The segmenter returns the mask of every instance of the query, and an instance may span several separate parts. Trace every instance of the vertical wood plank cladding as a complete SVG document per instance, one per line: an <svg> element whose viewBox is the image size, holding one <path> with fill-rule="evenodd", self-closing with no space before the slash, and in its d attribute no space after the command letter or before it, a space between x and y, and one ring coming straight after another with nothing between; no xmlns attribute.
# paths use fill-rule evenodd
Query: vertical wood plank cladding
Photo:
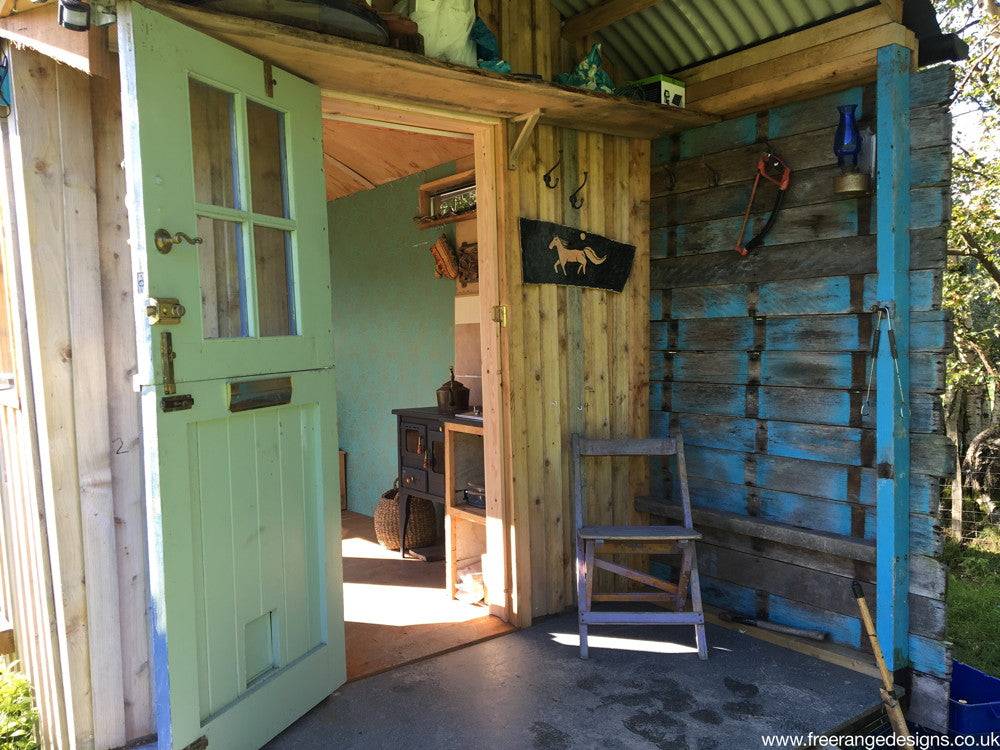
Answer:
<svg viewBox="0 0 1000 750"><path fill-rule="evenodd" d="M137 370L132 299L132 271L128 240L128 220L125 204L120 86L117 72L109 78L91 78L100 255L101 282L104 308L104 321L113 498L118 557L118 575L125 729L126 742L154 733L150 672L148 606L149 597L139 407L138 395L134 392L132 378Z"/></svg>
<svg viewBox="0 0 1000 750"><path fill-rule="evenodd" d="M633 279L640 281L631 285L627 290L631 297L628 354L630 365L630 375L628 400L631 411L629 421L634 436L643 437L650 434L649 405L650 362L649 341L650 322L649 318L650 292L648 283L651 257L649 215L651 144L647 141L632 139L628 145L628 214L626 226L628 241L636 246ZM645 495L649 490L649 462L637 459L632 466L630 494L635 497ZM648 519L646 514L636 512L633 504L629 504L631 515L629 523L645 523Z"/></svg>
<svg viewBox="0 0 1000 750"><path fill-rule="evenodd" d="M560 310L565 310L565 290L553 285L540 285L538 315L540 353L539 380L544 438L543 446L541 507L544 511L544 529L539 536L549 538L543 549L548 611L556 611L563 606L567 590L564 571L570 561L565 557L563 546L565 527L571 517L561 501L568 482L568 471L565 475L561 448L567 436L561 412L565 403L566 368L547 366L552 362L560 362L562 321ZM554 128L543 126L538 129L536 167L533 172L538 192L538 214L540 219L556 222L562 222L561 192L545 187L542 176L558 159L557 134Z"/></svg>
<svg viewBox="0 0 1000 750"><path fill-rule="evenodd" d="M515 534L530 533L528 560L518 561L522 580L515 583L515 598L535 616L560 611L573 604L572 527L569 492L569 436L575 432L608 437L648 434L649 143L541 126L523 155L510 194L521 215L554 221L637 245L636 261L632 276L622 294L591 289L521 284L521 250L516 236L508 241L506 265L508 275L507 294L512 306L508 331L511 352L521 352L510 364L511 404L515 490L512 504ZM626 523L636 517L632 501L634 488L642 488L646 475L644 464L623 459L588 461L588 521L594 523ZM558 188L546 189L541 177L561 156ZM582 182L584 171L589 176L579 212L569 205L568 197ZM523 564L530 561L530 582L524 579Z"/></svg>
<svg viewBox="0 0 1000 750"><path fill-rule="evenodd" d="M45 521L44 503L37 442L33 430L35 417L34 398L27 345L28 337L21 259L19 251L20 227L14 210L16 174L21 166L14 163L19 156L12 144L13 117L0 123L3 162L0 198L5 208L0 217L4 291L7 299L12 344L16 402L5 403L0 409L0 523L2 530L0 540L0 572L2 576L6 610L13 621L20 661L34 688L34 700L40 716L38 739L45 748L69 748L71 727L67 723L66 702L55 609L57 605Z"/></svg>
<svg viewBox="0 0 1000 750"><path fill-rule="evenodd" d="M525 415L527 428L525 434L527 458L526 466L531 539L544 538L549 507L541 501L546 487L543 457L545 453L545 415L542 373L546 364L542 361L541 328L541 285L523 284L521 288L522 298L524 344L521 350L524 363L526 394L533 393L536 401L532 408L526 401ZM538 145L541 136L537 131L522 153L519 173L522 177L520 187L520 215L527 218L540 219L540 206L541 174L539 170ZM531 544L532 585L532 603L548 602L547 554L545 546Z"/></svg>

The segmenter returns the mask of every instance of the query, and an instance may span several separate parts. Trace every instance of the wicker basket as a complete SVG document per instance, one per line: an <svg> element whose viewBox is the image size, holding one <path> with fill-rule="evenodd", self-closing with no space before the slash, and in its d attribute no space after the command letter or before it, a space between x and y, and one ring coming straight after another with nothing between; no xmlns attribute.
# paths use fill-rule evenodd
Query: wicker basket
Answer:
<svg viewBox="0 0 1000 750"><path fill-rule="evenodd" d="M424 498L410 496L409 504L410 510L406 536L406 549L412 549L430 546L436 542L437 534L437 520L433 502ZM374 516L374 527L377 540L384 547L390 550L400 550L398 490L392 489L382 495L375 509Z"/></svg>

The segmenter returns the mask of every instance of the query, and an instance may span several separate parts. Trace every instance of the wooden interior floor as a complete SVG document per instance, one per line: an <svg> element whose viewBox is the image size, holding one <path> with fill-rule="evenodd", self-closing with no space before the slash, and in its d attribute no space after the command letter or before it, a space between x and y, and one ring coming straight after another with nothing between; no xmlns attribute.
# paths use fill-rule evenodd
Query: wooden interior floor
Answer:
<svg viewBox="0 0 1000 750"><path fill-rule="evenodd" d="M461 603L450 598L445 589L445 568L443 560L429 563L401 558L398 552L385 551L376 541L371 517L345 510L342 521L347 674L349 681L367 676L509 632L514 628L487 613L485 607Z"/></svg>

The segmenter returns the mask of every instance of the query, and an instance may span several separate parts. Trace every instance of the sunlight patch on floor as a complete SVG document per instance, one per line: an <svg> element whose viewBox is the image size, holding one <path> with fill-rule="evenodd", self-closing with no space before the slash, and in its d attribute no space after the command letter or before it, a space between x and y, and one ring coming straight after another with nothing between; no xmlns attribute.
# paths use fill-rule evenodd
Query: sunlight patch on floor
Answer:
<svg viewBox="0 0 1000 750"><path fill-rule="evenodd" d="M371 541L362 537L346 537L342 539L342 553L344 557L357 558L382 559L398 559L400 555L399 551L393 551L386 549L379 544Z"/></svg>
<svg viewBox="0 0 1000 750"><path fill-rule="evenodd" d="M414 625L465 622L481 618L489 614L485 608L466 604L450 599L445 589L408 586L397 586L344 583L345 621L402 627Z"/></svg>
<svg viewBox="0 0 1000 750"><path fill-rule="evenodd" d="M697 649L692 646L666 641L656 641L616 637L588 635L588 647L591 648L669 654L697 653ZM550 633L553 641L559 644L579 648L579 635L575 633Z"/></svg>

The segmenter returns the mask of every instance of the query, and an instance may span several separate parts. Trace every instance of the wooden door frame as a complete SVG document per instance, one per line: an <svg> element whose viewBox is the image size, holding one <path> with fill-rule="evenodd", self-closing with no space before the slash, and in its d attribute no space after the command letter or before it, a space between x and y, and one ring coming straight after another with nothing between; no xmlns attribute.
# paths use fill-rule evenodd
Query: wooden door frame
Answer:
<svg viewBox="0 0 1000 750"><path fill-rule="evenodd" d="M530 612L521 612L517 606L518 560L528 563L528 539L519 539L512 525L511 499L513 495L512 457L509 382L504 376L510 356L508 332L503 323L496 320L498 309L503 314L509 302L503 250L508 232L517 230L508 214L506 197L508 184L507 153L508 121L472 112L459 113L394 101L383 97L365 97L329 90L322 90L324 117L339 115L376 126L454 133L473 136L477 191L477 224L485 467L488 492L486 534L488 548L503 550L503 555L488 559L488 569L484 571L490 613L518 627L530 624Z"/></svg>

